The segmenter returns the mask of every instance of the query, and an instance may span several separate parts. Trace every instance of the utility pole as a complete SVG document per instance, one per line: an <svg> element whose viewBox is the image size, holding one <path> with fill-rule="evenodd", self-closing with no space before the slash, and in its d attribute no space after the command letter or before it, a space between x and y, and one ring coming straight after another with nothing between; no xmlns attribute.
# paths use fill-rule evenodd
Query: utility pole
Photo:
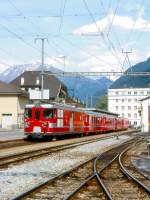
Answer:
<svg viewBox="0 0 150 200"><path fill-rule="evenodd" d="M41 100L45 99L44 98L44 46L45 40L48 41L48 39L46 38L35 38L35 44L37 40L41 40L42 45L41 50Z"/></svg>
<svg viewBox="0 0 150 200"><path fill-rule="evenodd" d="M66 64L65 60L66 62L66 56L65 55L61 57L64 59L64 74L65 72Z"/></svg>
<svg viewBox="0 0 150 200"><path fill-rule="evenodd" d="M91 106L90 106L92 109L93 101L93 96L91 94Z"/></svg>
<svg viewBox="0 0 150 200"><path fill-rule="evenodd" d="M123 67L125 63L126 60L128 63L130 68L131 66L130 59L129 58L129 54L133 53L132 52L132 48L130 51L124 51L122 48L122 54L125 54L125 58L123 63Z"/></svg>

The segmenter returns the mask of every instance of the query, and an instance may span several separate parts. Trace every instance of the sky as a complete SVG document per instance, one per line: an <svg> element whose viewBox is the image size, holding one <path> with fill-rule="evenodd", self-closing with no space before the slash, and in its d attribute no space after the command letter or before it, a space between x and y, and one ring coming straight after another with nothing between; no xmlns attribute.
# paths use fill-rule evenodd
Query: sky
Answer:
<svg viewBox="0 0 150 200"><path fill-rule="evenodd" d="M146 60L150 55L150 11L149 13L150 4L150 0L66 0L0 0L0 72L14 65L22 64L39 63L41 60L41 40L34 40L37 38L46 38L45 43L45 48L44 61L51 66L67 71L83 71L92 72L115 71L124 71L129 67L129 63L125 59L126 54L121 52L130 52L129 57L131 65Z"/></svg>

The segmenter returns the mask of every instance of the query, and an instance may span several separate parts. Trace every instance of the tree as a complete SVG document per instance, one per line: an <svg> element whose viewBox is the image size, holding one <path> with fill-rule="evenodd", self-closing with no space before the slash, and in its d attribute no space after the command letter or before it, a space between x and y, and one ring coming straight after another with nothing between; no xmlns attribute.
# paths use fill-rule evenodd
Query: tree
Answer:
<svg viewBox="0 0 150 200"><path fill-rule="evenodd" d="M96 108L103 109L103 110L107 110L107 104L108 106L107 99L107 95L103 95L105 96L101 96L99 100L98 100L96 104Z"/></svg>

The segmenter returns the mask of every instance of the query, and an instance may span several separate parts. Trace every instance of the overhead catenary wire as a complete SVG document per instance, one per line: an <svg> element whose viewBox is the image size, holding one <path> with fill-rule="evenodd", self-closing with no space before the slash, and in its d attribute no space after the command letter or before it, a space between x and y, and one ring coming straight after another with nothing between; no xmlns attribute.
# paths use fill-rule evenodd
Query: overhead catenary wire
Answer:
<svg viewBox="0 0 150 200"><path fill-rule="evenodd" d="M8 1L14 8L15 9L19 12L19 15L23 16L25 20L26 18L28 21L29 22L30 22L39 33L40 34L45 35L43 36L47 35L36 25L31 21L27 18L29 17L26 17L23 13L12 1L13 0L8 0ZM47 56L51 58L55 61L61 64L63 63L58 59L53 57L53 58L46 53L45 53ZM64 11L66 4L67 0L65 0L62 10L62 17L63 19ZM54 49L58 52L54 45L53 44L53 49ZM62 24L62 21L61 22Z"/></svg>
<svg viewBox="0 0 150 200"><path fill-rule="evenodd" d="M11 4L17 11L19 14L17 15L20 15L24 17L26 19L28 18L25 16L24 15L20 9L18 9L18 7L10 0L8 0ZM65 0L63 5L62 12L62 18L64 14L64 10L66 5L66 0ZM59 62L58 59L52 58L57 62ZM92 14L92 16L93 16L93 15ZM33 24L33 23L32 22L32 24ZM54 47L53 46L53 48L54 48Z"/></svg>
<svg viewBox="0 0 150 200"><path fill-rule="evenodd" d="M61 33L63 24L64 15L65 9L67 2L67 0L64 0L64 4L63 2L62 8L60 12L60 17L61 15L60 20L59 31L59 35Z"/></svg>
<svg viewBox="0 0 150 200"><path fill-rule="evenodd" d="M108 37L111 30L113 23L115 19L115 17L119 7L120 0L117 1L117 6L116 7L111 21L108 29L107 35Z"/></svg>
<svg viewBox="0 0 150 200"><path fill-rule="evenodd" d="M73 46L86 54L98 60L98 61L103 63L112 67L112 63L110 63L106 61L101 59L95 55L87 51L83 48L77 45L73 42L68 39L67 39L63 37L59 37L61 38L66 42L72 46Z"/></svg>
<svg viewBox="0 0 150 200"><path fill-rule="evenodd" d="M116 40L116 41L118 44L121 50L121 47L122 49L121 44L117 33L111 24L111 29L110 28L109 34L111 30L111 33L112 32ZM109 4L108 11L106 11L106 9L105 8L102 0L99 0L100 5L101 7L105 12L106 13L107 13L108 19L110 24L113 23L114 19L112 22L109 15L109 11L111 4ZM105 34L108 35L108 32Z"/></svg>
<svg viewBox="0 0 150 200"><path fill-rule="evenodd" d="M130 39L132 35L138 19L138 17L134 22L129 32L129 34L127 34L127 39L125 40L125 44L129 43ZM140 8L138 9L141 9L143 5L145 0L141 0ZM145 27L146 27L146 26L145 25Z"/></svg>
<svg viewBox="0 0 150 200"><path fill-rule="evenodd" d="M91 12L87 3L86 0L83 0L83 2L85 6L85 7L89 13L90 16L97 29L98 32L102 38L102 39L104 43L108 48L108 49L115 58L120 66L121 66L121 69L123 69L122 64L119 57L118 56L118 55L113 45L112 44L112 43L108 37L105 37L107 38L107 42L106 40L104 36L104 34L101 30L97 24L97 23L93 15L92 16L92 12ZM107 43L108 40L109 44Z"/></svg>

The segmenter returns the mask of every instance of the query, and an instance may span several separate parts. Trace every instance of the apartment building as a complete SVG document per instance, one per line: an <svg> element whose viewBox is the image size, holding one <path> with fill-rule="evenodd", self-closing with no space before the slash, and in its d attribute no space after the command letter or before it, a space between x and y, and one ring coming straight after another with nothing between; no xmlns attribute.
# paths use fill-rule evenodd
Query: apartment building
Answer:
<svg viewBox="0 0 150 200"><path fill-rule="evenodd" d="M108 110L111 112L117 113L120 115L118 116L124 117L129 119L131 125L135 127L140 127L141 125L141 99L145 98L150 95L150 88L116 88L118 89L113 88L108 90Z"/></svg>

